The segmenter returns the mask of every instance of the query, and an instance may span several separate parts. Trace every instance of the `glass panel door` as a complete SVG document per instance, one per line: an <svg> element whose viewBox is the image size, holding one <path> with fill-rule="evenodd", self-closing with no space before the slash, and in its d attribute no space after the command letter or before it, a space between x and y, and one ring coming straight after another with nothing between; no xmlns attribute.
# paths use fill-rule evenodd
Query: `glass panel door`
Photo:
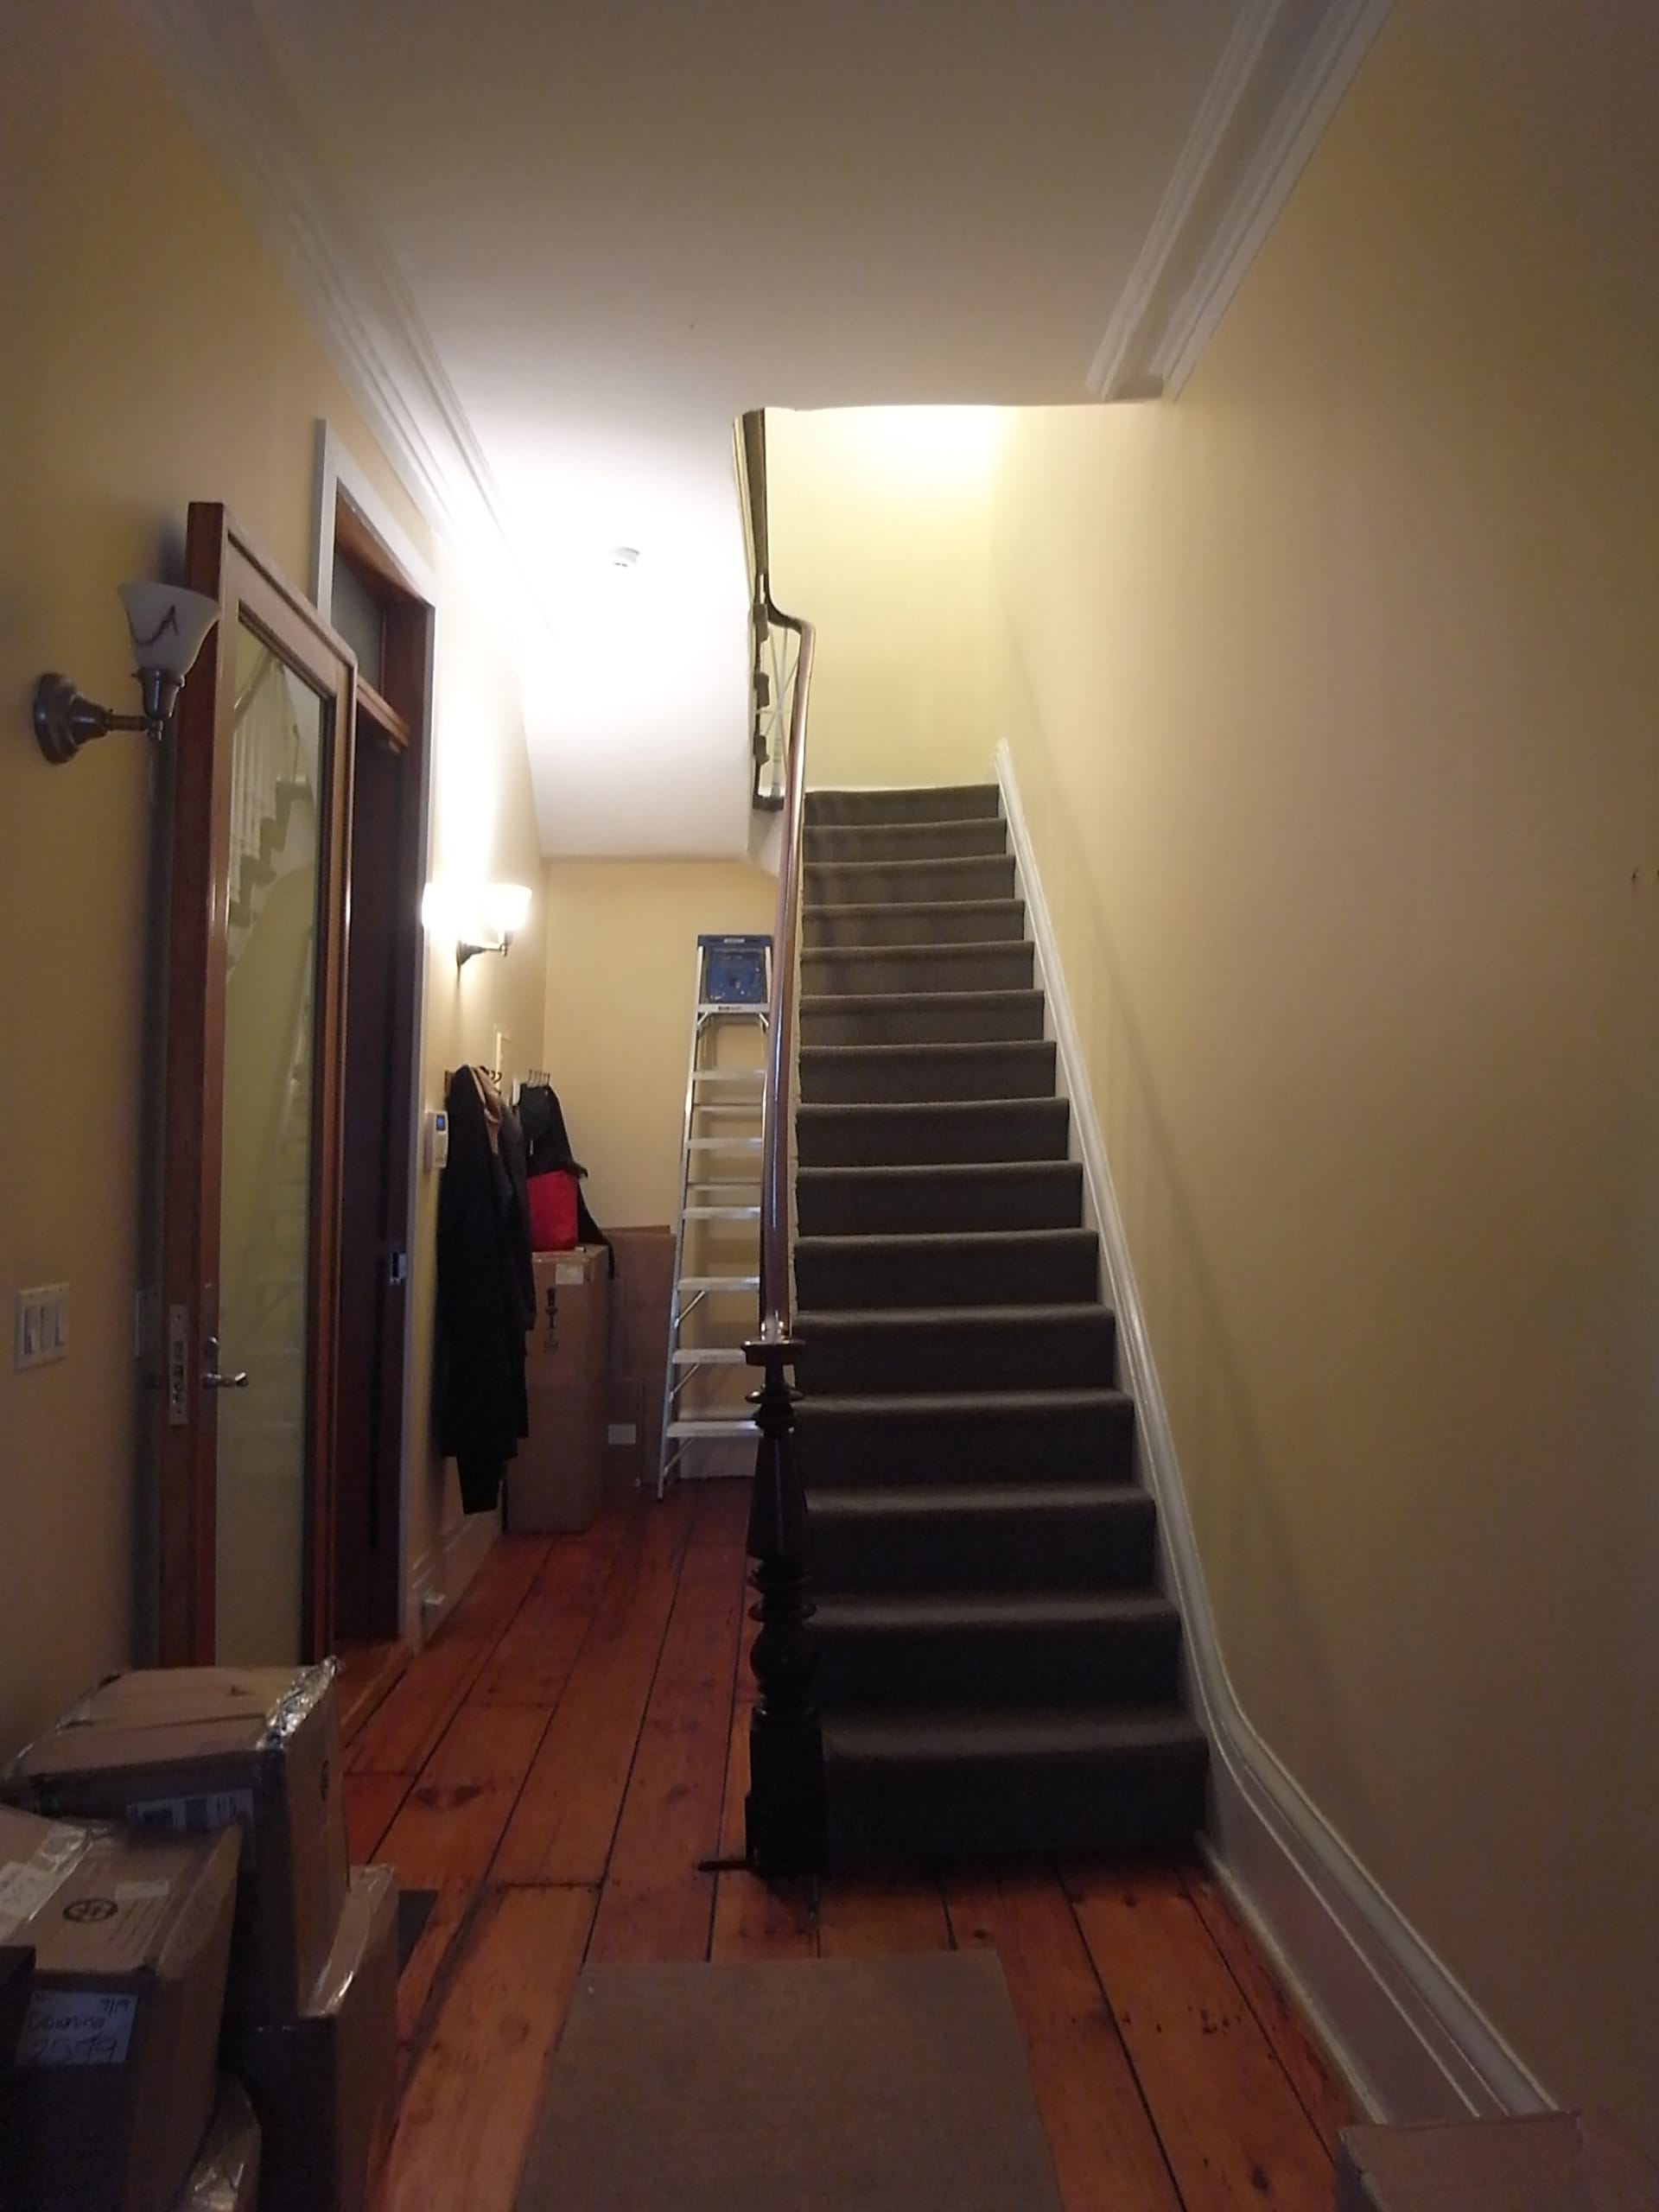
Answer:
<svg viewBox="0 0 1659 2212"><path fill-rule="evenodd" d="M314 1080L320 867L324 817L324 701L245 624L238 624L235 640L226 924L217 1383L216 1656L222 1664L294 1664L303 1656Z"/></svg>

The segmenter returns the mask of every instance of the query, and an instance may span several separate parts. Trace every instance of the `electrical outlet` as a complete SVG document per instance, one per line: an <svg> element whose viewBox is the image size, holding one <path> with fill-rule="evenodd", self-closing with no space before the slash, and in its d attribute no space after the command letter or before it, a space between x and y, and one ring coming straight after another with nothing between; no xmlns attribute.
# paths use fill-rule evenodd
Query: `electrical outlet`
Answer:
<svg viewBox="0 0 1659 2212"><path fill-rule="evenodd" d="M66 1358L68 1351L68 1283L60 1283L19 1290L16 1296L14 1360L15 1369L21 1370Z"/></svg>

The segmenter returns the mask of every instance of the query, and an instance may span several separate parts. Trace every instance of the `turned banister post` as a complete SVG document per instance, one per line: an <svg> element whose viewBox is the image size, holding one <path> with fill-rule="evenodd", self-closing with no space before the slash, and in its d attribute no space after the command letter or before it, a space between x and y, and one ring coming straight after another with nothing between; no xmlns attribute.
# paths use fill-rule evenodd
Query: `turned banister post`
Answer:
<svg viewBox="0 0 1659 2212"><path fill-rule="evenodd" d="M746 1550L756 1564L750 1581L758 1599L750 1614L760 1624L749 1661L760 1694L750 1717L750 1784L746 1802L746 1854L752 1868L764 1878L817 1874L823 1867L825 1826L822 1737L816 1700L809 1587L810 1533L806 1499L795 1458L794 1392L786 1376L800 1347L792 1338L752 1340L745 1348L747 1360L763 1370L762 1388L753 1395L759 1437Z"/></svg>

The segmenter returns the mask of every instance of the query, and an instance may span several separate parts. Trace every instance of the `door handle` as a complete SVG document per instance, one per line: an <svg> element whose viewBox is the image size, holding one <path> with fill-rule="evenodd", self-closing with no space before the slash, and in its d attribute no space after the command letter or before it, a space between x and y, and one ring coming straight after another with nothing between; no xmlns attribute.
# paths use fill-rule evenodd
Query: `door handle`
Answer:
<svg viewBox="0 0 1659 2212"><path fill-rule="evenodd" d="M228 1374L220 1372L219 1367L219 1350L218 1338L210 1336L205 1341L202 1386L205 1389L243 1389L250 1387L251 1378L249 1372L245 1370Z"/></svg>

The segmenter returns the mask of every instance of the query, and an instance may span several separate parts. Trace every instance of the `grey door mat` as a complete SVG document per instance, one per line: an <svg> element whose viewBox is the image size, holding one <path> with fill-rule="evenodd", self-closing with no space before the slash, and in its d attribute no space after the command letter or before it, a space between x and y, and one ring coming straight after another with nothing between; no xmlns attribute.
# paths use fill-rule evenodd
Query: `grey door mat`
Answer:
<svg viewBox="0 0 1659 2212"><path fill-rule="evenodd" d="M988 1952L887 1960L601 1967L580 1976L516 2202L524 2212L1059 2212L1061 2200L1033 2094L1026 2055L999 1962Z"/></svg>

